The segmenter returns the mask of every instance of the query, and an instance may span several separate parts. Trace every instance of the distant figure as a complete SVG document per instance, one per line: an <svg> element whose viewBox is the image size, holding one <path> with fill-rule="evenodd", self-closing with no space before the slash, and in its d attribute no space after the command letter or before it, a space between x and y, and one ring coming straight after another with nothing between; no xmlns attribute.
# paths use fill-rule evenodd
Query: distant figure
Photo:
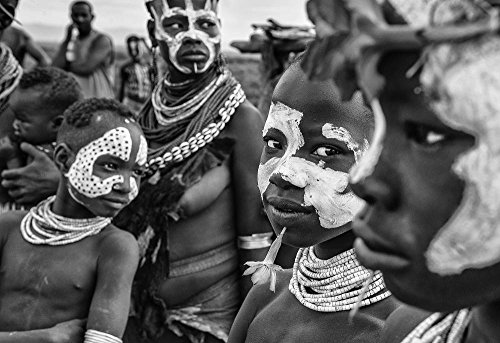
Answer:
<svg viewBox="0 0 500 343"><path fill-rule="evenodd" d="M32 57L36 61L38 66L42 67L51 65L51 59L45 52L32 38L24 29L17 27L11 26L0 32L0 40L11 49L15 57L23 67L26 54Z"/></svg>
<svg viewBox="0 0 500 343"><path fill-rule="evenodd" d="M52 158L58 130L62 122L64 111L71 105L83 97L80 86L71 75L59 69L52 67L37 67L23 75L18 87L13 93L10 100L10 107L14 114L13 133L0 137L0 170L24 167L31 160L31 156L20 149L21 142L29 143ZM0 186L0 213L7 212L11 210L24 209L24 205L16 204L8 194L6 189Z"/></svg>
<svg viewBox="0 0 500 343"><path fill-rule="evenodd" d="M153 70L149 63L148 52L148 48L144 39L135 35L130 35L126 41L130 60L120 68L120 82L119 95L118 99L123 103L128 106L136 113L138 113L151 94L152 90Z"/></svg>
<svg viewBox="0 0 500 343"><path fill-rule="evenodd" d="M107 98L114 98L113 79L114 81L113 72L114 52L111 38L105 34L97 31L92 28L92 23L94 16L92 5L86 1L74 1L70 7L70 14L72 22L68 27L66 37L61 45L53 61L53 65L68 71L72 73L80 84L86 98L94 97Z"/></svg>

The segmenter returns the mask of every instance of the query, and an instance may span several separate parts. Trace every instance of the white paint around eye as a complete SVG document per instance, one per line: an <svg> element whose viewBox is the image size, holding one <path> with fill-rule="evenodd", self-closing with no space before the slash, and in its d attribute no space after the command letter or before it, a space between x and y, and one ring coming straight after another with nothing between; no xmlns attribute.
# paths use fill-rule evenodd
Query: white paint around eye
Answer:
<svg viewBox="0 0 500 343"><path fill-rule="evenodd" d="M105 179L93 175L93 170L95 162L99 157L108 154L126 161L130 159L132 148L132 139L129 130L123 127L118 127L107 132L101 137L91 142L79 150L73 163L68 171L65 175L73 188L81 194L89 198L95 198L110 193L115 184L123 183L124 179L122 175L115 175Z"/></svg>
<svg viewBox="0 0 500 343"><path fill-rule="evenodd" d="M279 158L274 157L259 166L258 175L258 181L259 189L262 195L270 184L270 177L277 172L286 181L299 188L304 188L304 205L314 207L318 215L321 226L328 229L341 226L351 221L356 213L360 210L364 203L361 199L357 197L351 192L344 193L348 186L348 174L325 167L322 160L318 164L293 156L304 144L304 139L299 127L303 114L300 112L281 103L277 102L271 106L269 115L263 131L265 136L271 128L283 133L287 141L285 153Z"/></svg>
<svg viewBox="0 0 500 343"><path fill-rule="evenodd" d="M325 123L322 128L322 133L324 137L331 139L335 139L342 142L346 144L347 148L354 153L355 160L357 163L359 159L368 147L368 142L365 138L363 148L355 141L350 132L346 129L342 127L337 127L330 123Z"/></svg>

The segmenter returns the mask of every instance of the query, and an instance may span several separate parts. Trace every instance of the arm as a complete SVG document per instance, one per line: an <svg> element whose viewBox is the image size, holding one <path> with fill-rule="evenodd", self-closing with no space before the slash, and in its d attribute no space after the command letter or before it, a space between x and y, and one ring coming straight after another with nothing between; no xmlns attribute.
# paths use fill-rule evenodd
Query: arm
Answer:
<svg viewBox="0 0 500 343"><path fill-rule="evenodd" d="M51 62L50 58L40 46L28 35L26 37L26 50L29 55L30 55L37 61L38 65L43 67L48 66L52 63Z"/></svg>
<svg viewBox="0 0 500 343"><path fill-rule="evenodd" d="M1 173L2 180L1 185L7 189L10 196L19 204L31 204L36 203L46 198L47 196L55 194L58 186L60 173L52 160L43 152L31 145L23 142L20 147L27 155L31 156L33 160L27 165L21 168L5 170Z"/></svg>
<svg viewBox="0 0 500 343"><path fill-rule="evenodd" d="M270 224L262 209L262 205L260 193L257 186L257 173L263 146L262 135L262 131L264 123L258 111L250 103L245 102L239 107L230 123L229 133L236 141L232 157L232 179L234 186L235 197L236 227L238 236L247 236L258 233L272 232ZM264 259L269 247L266 248L247 250L240 249L239 252L241 268L244 269L243 264L248 261L259 261ZM242 291L244 297L251 285L249 278L245 278Z"/></svg>
<svg viewBox="0 0 500 343"><path fill-rule="evenodd" d="M92 74L106 59L111 54L113 49L112 44L110 38L102 34L94 40L91 45L89 49L88 58L85 60L71 62L69 65L69 71L70 71L78 75L86 76Z"/></svg>
<svg viewBox="0 0 500 343"><path fill-rule="evenodd" d="M96 286L92 300L88 317L87 330L92 329L121 338L124 332L129 313L131 291L133 279L138 265L139 257L138 246L134 237L131 234L114 228L115 232L110 233L103 240L100 250L100 255L98 259Z"/></svg>
<svg viewBox="0 0 500 343"><path fill-rule="evenodd" d="M85 320L75 319L66 322L60 323L53 327L48 329L44 329L28 331L0 332L0 342L5 343L76 343L83 342L83 339Z"/></svg>

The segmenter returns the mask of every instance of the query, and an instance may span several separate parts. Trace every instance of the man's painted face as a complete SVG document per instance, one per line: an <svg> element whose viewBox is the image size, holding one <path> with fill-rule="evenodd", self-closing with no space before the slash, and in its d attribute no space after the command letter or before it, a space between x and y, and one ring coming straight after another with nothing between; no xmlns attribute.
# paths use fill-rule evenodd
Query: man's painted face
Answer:
<svg viewBox="0 0 500 343"><path fill-rule="evenodd" d="M82 4L77 4L71 8L71 12L70 15L73 22L80 31L87 31L91 29L91 24L94 17L88 5Z"/></svg>
<svg viewBox="0 0 500 343"><path fill-rule="evenodd" d="M212 65L220 51L221 36L220 21L217 15L216 2L212 0L154 0L148 3L148 7L153 17L155 25L155 35L163 51L165 59L173 65L176 69L185 74L203 73Z"/></svg>
<svg viewBox="0 0 500 343"><path fill-rule="evenodd" d="M137 128L130 125L124 125L108 131L101 137L81 148L76 155L75 160L66 174L69 184L69 192L75 200L85 206L96 215L112 217L138 195L140 178L147 159L147 144L144 137Z"/></svg>
<svg viewBox="0 0 500 343"><path fill-rule="evenodd" d="M315 98L310 103L306 92L300 96L304 99L297 99L294 94L289 97L278 90L268 116L263 133L266 146L263 151L258 172L258 184L266 211L275 231L280 232L284 226L288 228L284 238L287 243L296 246L310 246L340 235L350 229L344 225L350 222L363 205L363 201L351 192L348 185L348 172L357 159L368 146L362 127L348 118L352 111L365 111L359 101L341 105L331 106L332 100ZM295 84L298 89L306 90L308 84L300 85ZM299 108L299 110L287 105L284 101Z"/></svg>
<svg viewBox="0 0 500 343"><path fill-rule="evenodd" d="M447 311L497 299L500 295L498 288L500 267L500 184L496 181L500 172L500 148L498 139L500 124L498 99L500 95L500 39L491 37L460 45L445 45L433 47L421 74L408 81L404 75L414 63L416 57L398 53L388 57L381 67L387 78L387 88L381 98L387 129L380 157L371 174L366 175L351 187L370 204L354 224L355 233L361 237L355 244L360 261L370 268L382 270L387 285L396 296L405 302L432 310Z"/></svg>

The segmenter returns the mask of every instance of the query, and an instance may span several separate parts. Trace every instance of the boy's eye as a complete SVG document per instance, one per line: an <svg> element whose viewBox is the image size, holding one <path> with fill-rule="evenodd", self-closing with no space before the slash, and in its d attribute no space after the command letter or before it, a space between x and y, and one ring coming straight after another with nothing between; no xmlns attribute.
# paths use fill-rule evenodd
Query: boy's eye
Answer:
<svg viewBox="0 0 500 343"><path fill-rule="evenodd" d="M267 140L265 137L264 141L265 140L267 147L268 147L272 149L282 149L281 143L273 139L268 138Z"/></svg>
<svg viewBox="0 0 500 343"><path fill-rule="evenodd" d="M337 149L330 147L319 147L312 153L315 155L323 157L328 157L340 154L342 153Z"/></svg>
<svg viewBox="0 0 500 343"><path fill-rule="evenodd" d="M136 169L135 171L134 169L134 174L138 177L143 177L145 175L146 171L145 169Z"/></svg>
<svg viewBox="0 0 500 343"><path fill-rule="evenodd" d="M430 126L424 124L412 123L405 123L405 130L408 137L410 139L416 143L425 147L437 146L448 138L446 134Z"/></svg>
<svg viewBox="0 0 500 343"><path fill-rule="evenodd" d="M109 162L110 163L106 163L102 166L107 170L112 171L116 171L118 168L117 164Z"/></svg>

